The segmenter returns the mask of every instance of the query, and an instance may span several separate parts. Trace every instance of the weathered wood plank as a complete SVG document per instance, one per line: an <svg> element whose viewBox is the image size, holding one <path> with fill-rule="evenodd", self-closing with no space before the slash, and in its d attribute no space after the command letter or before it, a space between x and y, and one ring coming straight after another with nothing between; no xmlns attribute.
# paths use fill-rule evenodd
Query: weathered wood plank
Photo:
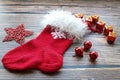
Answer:
<svg viewBox="0 0 120 80"><path fill-rule="evenodd" d="M119 80L120 78L120 69L118 68L103 68L101 69L97 68L91 69L87 69L83 68L83 69L78 68L74 69L68 68L70 69L61 69L58 73L52 74L44 74L38 71L34 71L26 72L28 74L20 73L11 73L3 69L0 69L0 79L5 80L44 80L42 79L47 80L67 80L65 79L70 80L74 80L72 79L79 80Z"/></svg>
<svg viewBox="0 0 120 80"><path fill-rule="evenodd" d="M0 4L3 5L32 5L30 4L35 5L47 5L45 6L50 5L54 5L69 6L75 6L82 7L86 6L91 7L105 7L103 6L110 7L114 7L118 6L118 8L120 3L119 0L113 0L111 1L107 0L109 1L105 0L100 0L96 1L92 0L91 1L85 0L49 0L51 1L47 0L33 0L35 1L29 0L31 1L27 0L26 1L20 0L15 1L3 0L5 1L1 1Z"/></svg>
<svg viewBox="0 0 120 80"><path fill-rule="evenodd" d="M53 9L59 9L62 7L60 6L43 6L39 5L41 6L37 5L39 6L4 6L4 9L3 6L0 6L0 12L3 13L9 13L7 14L12 13L18 13L18 14L22 13L26 14L24 13L31 14L46 14L48 10L49 11Z"/></svg>
<svg viewBox="0 0 120 80"><path fill-rule="evenodd" d="M114 8L108 7L104 8L100 8L96 7L98 8L94 7L93 8L89 7L76 7L62 6L63 7L59 6L4 6L4 9L3 6L0 6L0 12L3 13L9 13L7 14L12 13L20 13L18 14L22 13L26 14L24 13L29 14L39 14L48 13L46 12L54 9L63 9L73 11L71 12L76 13L80 12L86 15L87 14L98 14L99 12L99 15L109 16L113 15L114 16L120 15L119 12L120 14L120 8Z"/></svg>
<svg viewBox="0 0 120 80"><path fill-rule="evenodd" d="M8 26L11 25L12 26L13 24L13 26L17 25L21 23L23 23L27 26L39 26L41 21L43 18L43 16L46 14L24 14L18 13L20 14L12 13L10 14L0 14L0 22L1 22L0 26L4 26L4 27L8 25ZM105 21L107 25L113 25L114 28L119 28L120 24L119 22L120 18L120 16L107 16L101 15L100 18L101 20ZM91 15L90 13L89 16ZM87 16L89 15L84 15Z"/></svg>

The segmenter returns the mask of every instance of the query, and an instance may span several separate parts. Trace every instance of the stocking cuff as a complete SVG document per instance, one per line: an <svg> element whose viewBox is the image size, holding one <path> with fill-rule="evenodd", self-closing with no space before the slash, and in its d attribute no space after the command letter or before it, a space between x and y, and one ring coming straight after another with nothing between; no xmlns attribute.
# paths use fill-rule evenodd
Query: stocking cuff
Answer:
<svg viewBox="0 0 120 80"><path fill-rule="evenodd" d="M72 14L72 13L68 11L58 10L53 10L51 11L47 14L45 15L43 20L41 24L42 24L42 26L50 25L54 28L56 28L60 30L60 31L64 31L75 37L75 40L80 41L81 41L84 35L88 32L89 32L88 27L88 26L81 18L77 18L73 15Z"/></svg>

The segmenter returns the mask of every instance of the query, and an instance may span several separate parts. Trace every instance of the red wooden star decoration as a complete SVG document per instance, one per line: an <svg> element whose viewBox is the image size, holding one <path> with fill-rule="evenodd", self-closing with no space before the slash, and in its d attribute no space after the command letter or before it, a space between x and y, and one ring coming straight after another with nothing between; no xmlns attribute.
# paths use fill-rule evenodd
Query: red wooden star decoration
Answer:
<svg viewBox="0 0 120 80"><path fill-rule="evenodd" d="M26 30L25 29L23 24L20 24L17 28L13 29L15 28L7 28L3 29L5 30L7 34L3 40L3 42L7 42L10 41L15 40L17 43L22 44L24 43L24 38L32 35L34 33L32 31Z"/></svg>

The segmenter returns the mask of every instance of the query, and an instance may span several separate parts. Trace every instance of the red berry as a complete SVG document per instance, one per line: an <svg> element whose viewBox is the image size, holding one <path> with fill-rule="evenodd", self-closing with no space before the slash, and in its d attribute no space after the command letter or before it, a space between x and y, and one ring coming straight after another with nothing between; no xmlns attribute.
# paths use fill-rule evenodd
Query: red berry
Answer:
<svg viewBox="0 0 120 80"><path fill-rule="evenodd" d="M85 41L84 44L84 50L87 51L92 47L92 42L90 41Z"/></svg>
<svg viewBox="0 0 120 80"><path fill-rule="evenodd" d="M91 61L95 61L97 59L98 55L99 54L95 51L93 51L89 53L89 56Z"/></svg>
<svg viewBox="0 0 120 80"><path fill-rule="evenodd" d="M77 55L81 57L83 57L83 48L81 47L76 47L75 50L76 55Z"/></svg>

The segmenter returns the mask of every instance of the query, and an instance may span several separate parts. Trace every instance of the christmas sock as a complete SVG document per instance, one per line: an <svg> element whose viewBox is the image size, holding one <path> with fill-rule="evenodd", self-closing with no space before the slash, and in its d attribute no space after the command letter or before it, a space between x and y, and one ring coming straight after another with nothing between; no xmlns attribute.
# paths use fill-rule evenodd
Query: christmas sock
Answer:
<svg viewBox="0 0 120 80"><path fill-rule="evenodd" d="M74 39L81 40L83 36L87 31L88 33L88 28L86 24L80 19L76 18L69 12L67 11L58 10L50 12L47 16L46 14L45 18L42 23L43 23L46 25L47 25L39 36L35 39L31 40L28 42L10 51L3 57L2 62L5 67L10 70L18 70L20 71L30 69L38 69L42 71L47 73L54 72L58 71L62 66L63 62L63 55L69 46L72 44L73 40Z"/></svg>
<svg viewBox="0 0 120 80"><path fill-rule="evenodd" d="M54 32L49 25L43 30L43 31L37 38L30 41L21 46L18 47L10 51L3 57L2 61L5 67L10 70L16 70L20 71L29 69L33 68L37 68L44 72L55 72L59 70L62 66L63 62L63 57L62 57L64 53L64 52L71 44L73 40L74 39L68 40L70 39L54 39L51 33L52 30L53 32L53 33L57 33L55 32Z"/></svg>

